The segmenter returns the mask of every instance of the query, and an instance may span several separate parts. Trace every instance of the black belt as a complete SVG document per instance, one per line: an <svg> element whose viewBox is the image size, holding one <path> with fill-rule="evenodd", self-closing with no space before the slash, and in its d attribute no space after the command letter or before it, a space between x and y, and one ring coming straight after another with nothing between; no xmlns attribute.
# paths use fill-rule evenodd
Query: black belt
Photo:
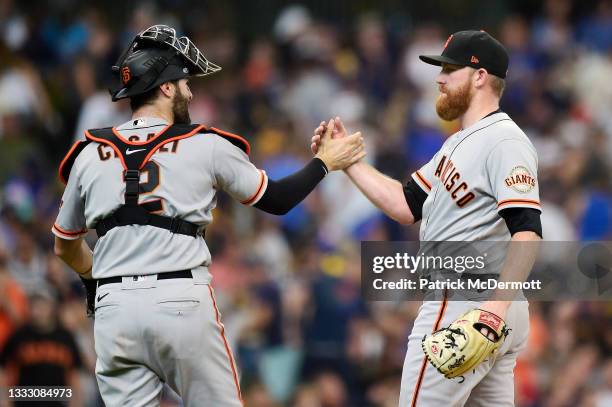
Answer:
<svg viewBox="0 0 612 407"><path fill-rule="evenodd" d="M157 280L171 279L184 278L193 278L191 270L178 270L180 271L166 272L157 274ZM121 283L123 280L123 276L116 276L118 277L113 277L98 279L98 287L106 284L117 283ZM125 276L129 278L132 277L136 282L139 276Z"/></svg>

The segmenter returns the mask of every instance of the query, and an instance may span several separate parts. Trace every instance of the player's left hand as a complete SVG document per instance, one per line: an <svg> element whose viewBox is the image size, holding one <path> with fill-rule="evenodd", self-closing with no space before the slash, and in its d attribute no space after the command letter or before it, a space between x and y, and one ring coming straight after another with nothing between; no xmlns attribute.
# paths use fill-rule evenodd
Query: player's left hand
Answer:
<svg viewBox="0 0 612 407"><path fill-rule="evenodd" d="M509 332L503 319L497 315L481 309L474 309L464 314L448 326L429 335L425 335L422 340L422 348L427 358L434 367L448 379L458 377L473 369L486 359L493 356L501 346Z"/></svg>

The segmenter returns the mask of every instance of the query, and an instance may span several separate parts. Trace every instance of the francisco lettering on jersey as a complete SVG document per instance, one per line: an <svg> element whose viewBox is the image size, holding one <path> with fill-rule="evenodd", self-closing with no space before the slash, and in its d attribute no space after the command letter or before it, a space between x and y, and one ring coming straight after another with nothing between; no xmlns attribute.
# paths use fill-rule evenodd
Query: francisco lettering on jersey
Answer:
<svg viewBox="0 0 612 407"><path fill-rule="evenodd" d="M451 198L455 201L458 207L462 208L473 199L475 198L475 194L469 190L469 187L467 183L461 179L461 175L452 161L445 156L443 156L438 165L434 174L442 182L446 189L450 194Z"/></svg>
<svg viewBox="0 0 612 407"><path fill-rule="evenodd" d="M99 157L101 161L105 161L109 159L113 156L116 158L118 157L117 153L110 146L103 144L98 144L97 150ZM164 145L159 148L155 154L160 153L176 153L178 148L179 140L176 140ZM139 141L139 137L135 135L128 137L128 141L134 142ZM147 135L147 140L149 140L155 136L155 133L151 133Z"/></svg>

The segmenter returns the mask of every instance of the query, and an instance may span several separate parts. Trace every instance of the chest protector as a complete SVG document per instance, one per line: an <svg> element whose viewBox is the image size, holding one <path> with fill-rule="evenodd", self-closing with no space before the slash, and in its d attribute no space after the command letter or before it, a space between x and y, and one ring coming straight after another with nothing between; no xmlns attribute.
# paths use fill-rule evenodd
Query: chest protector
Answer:
<svg viewBox="0 0 612 407"><path fill-rule="evenodd" d="M129 225L148 225L168 230L172 233L176 233L195 237L199 235L197 224L184 220L179 217L172 217L151 213L142 205L137 204L140 191L140 172L156 151L167 143L197 135L206 135L213 133L226 139L247 153L251 151L247 141L240 137L214 128L207 129L204 125L171 125L154 137L144 142L130 142L119 136L113 127L90 130L86 131L86 140L75 143L60 165L59 174L61 180L66 184L72 166L79 153L92 141L107 145L112 148L120 159L124 170L123 177L126 185L123 204L110 215L98 221L95 227L100 238L113 228Z"/></svg>

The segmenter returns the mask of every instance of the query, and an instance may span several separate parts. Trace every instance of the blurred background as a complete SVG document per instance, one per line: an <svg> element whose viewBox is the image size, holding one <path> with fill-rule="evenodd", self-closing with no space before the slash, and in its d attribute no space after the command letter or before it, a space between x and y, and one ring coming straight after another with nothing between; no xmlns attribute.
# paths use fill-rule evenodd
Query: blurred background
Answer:
<svg viewBox="0 0 612 407"><path fill-rule="evenodd" d="M280 1L155 1L0 0L0 364L5 384L72 385L78 395L71 405L102 406L95 384L92 321L86 318L81 283L52 253L52 228L63 189L56 175L59 161L85 129L119 124L129 118L129 104L110 102L111 65L137 32L157 23L169 24L190 37L210 60L224 67L220 73L191 83L194 99L190 109L193 121L243 135L253 145L252 161L275 180L291 173L310 159L309 140L318 122L339 114L350 130L362 130L369 150L368 161L384 172L400 180L425 163L459 125L438 120L435 110L437 68L419 62L418 53L439 53L448 35L460 29L484 29L499 39L510 52L510 67L502 107L528 135L538 150L544 238L555 241L609 240L612 236L610 168L612 151L612 0L488 1L308 1L296 4ZM299 206L283 217L274 217L236 203L222 194L206 239L213 255L212 274L229 340L238 360L244 401L247 407L293 407L396 406L407 340L419 303L364 302L360 294L360 240L416 240L419 226L403 227L387 219L365 200L342 174L332 174ZM530 347L519 357L516 372L516 406L612 406L612 304L603 302L531 303ZM164 392L165 406L179 405L171 391ZM93 247L96 237L93 233L87 238Z"/></svg>

